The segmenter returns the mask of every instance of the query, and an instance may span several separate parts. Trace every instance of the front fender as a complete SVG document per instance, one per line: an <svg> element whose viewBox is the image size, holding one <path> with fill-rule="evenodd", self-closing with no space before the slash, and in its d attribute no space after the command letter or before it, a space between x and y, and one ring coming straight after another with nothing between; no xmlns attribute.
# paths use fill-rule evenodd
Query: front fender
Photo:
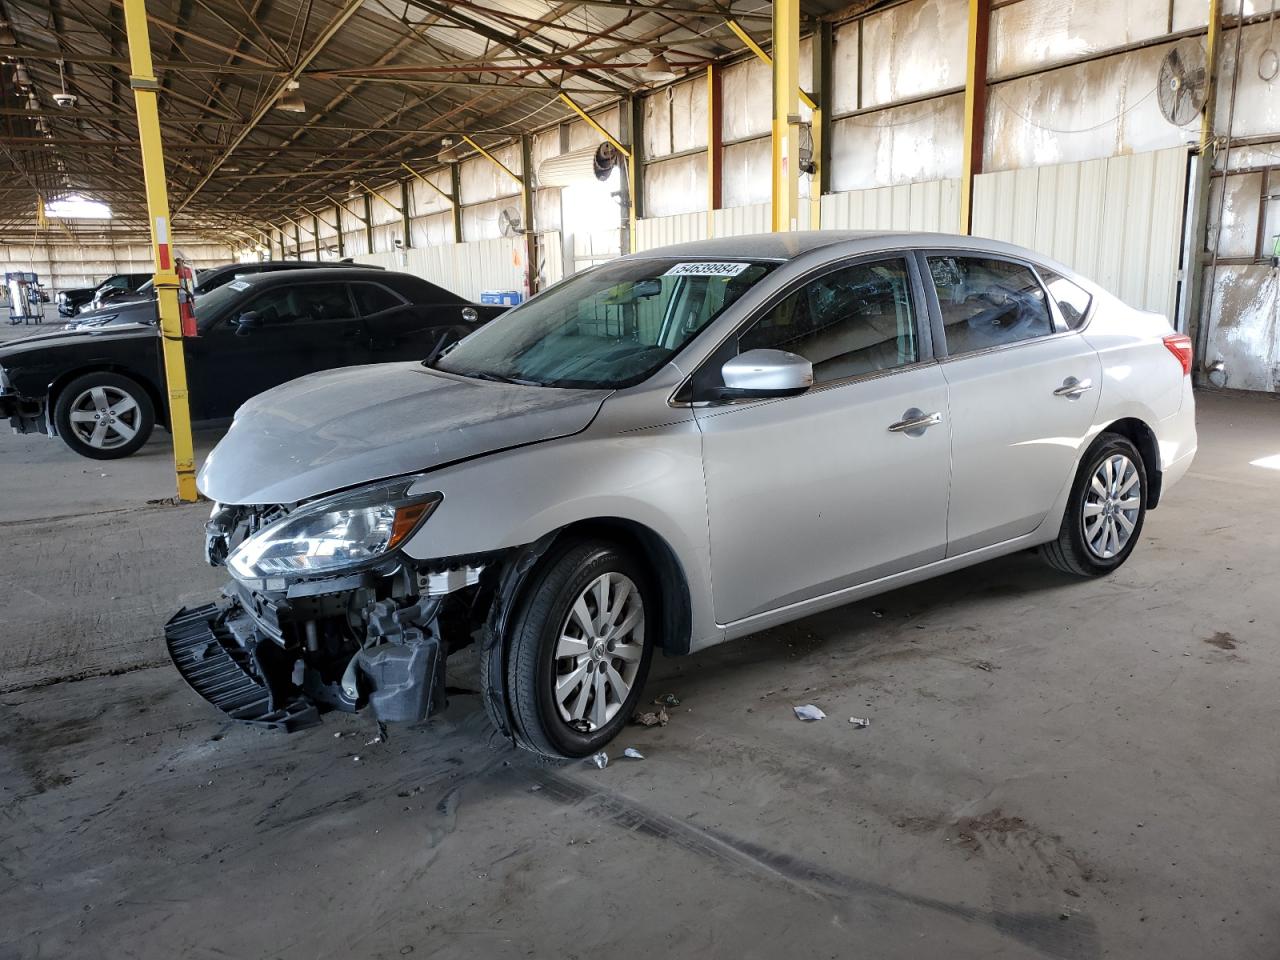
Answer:
<svg viewBox="0 0 1280 960"><path fill-rule="evenodd" d="M509 549L533 543L572 524L599 519L622 519L643 526L667 543L685 575L691 603L691 639L694 649L719 636L712 613L705 488L703 480L701 436L692 418L681 422L617 434L584 434L496 454L437 471L421 481L421 490L441 491L445 499L426 524L401 548L408 557L422 560Z"/></svg>

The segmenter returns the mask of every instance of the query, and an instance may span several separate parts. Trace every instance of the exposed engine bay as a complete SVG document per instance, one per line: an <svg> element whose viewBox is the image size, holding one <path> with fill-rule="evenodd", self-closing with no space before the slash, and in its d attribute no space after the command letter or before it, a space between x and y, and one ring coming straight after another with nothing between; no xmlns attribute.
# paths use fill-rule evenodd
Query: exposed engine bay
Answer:
<svg viewBox="0 0 1280 960"><path fill-rule="evenodd" d="M166 643L176 666L193 689L236 720L291 730L315 721L324 709L354 711L368 707L379 722L420 720L445 708L445 658L473 642L483 624L489 588L484 557L415 568L398 553L365 568L331 576L271 576L248 579L233 569L221 602L178 612L166 625ZM294 510L288 506L216 506L206 526L205 557L212 566L226 566L229 557L244 540L285 521Z"/></svg>

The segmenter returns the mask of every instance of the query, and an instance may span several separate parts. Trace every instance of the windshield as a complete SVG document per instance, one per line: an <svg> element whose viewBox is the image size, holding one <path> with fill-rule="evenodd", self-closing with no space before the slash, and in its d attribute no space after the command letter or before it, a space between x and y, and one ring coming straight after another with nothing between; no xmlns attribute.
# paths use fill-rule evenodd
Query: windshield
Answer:
<svg viewBox="0 0 1280 960"><path fill-rule="evenodd" d="M554 287L520 307L493 320L460 343L436 363L437 369L465 376L543 386L613 389L638 383L652 375L708 325L720 313L773 269L773 263L668 259L625 260L603 265Z"/></svg>
<svg viewBox="0 0 1280 960"><path fill-rule="evenodd" d="M202 331L207 331L228 305L240 298L249 287L247 283L234 281L207 292L195 293L193 306L198 328Z"/></svg>

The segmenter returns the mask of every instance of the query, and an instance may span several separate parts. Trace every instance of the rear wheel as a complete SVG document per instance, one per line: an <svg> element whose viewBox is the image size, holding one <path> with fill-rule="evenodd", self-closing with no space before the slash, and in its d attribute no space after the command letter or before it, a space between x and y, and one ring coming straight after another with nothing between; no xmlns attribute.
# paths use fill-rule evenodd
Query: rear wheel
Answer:
<svg viewBox="0 0 1280 960"><path fill-rule="evenodd" d="M614 737L628 721L638 702L651 660L653 643L647 630L646 615L654 610L652 590L645 570L626 551L605 542L579 542L558 553L536 580L514 622L506 682L511 711L521 742L548 757L583 757L598 751Z"/></svg>
<svg viewBox="0 0 1280 960"><path fill-rule="evenodd" d="M1145 519L1147 480L1144 462L1136 447L1127 438L1114 434L1104 434L1095 444L1081 464L1057 540L1041 547L1041 554L1050 565L1065 572L1089 577L1105 575L1123 564L1136 545Z"/></svg>
<svg viewBox="0 0 1280 960"><path fill-rule="evenodd" d="M58 434L75 453L94 459L114 459L129 456L146 442L154 426L154 407L145 389L129 377L105 371L84 374L73 380L62 389L55 404L54 418Z"/></svg>

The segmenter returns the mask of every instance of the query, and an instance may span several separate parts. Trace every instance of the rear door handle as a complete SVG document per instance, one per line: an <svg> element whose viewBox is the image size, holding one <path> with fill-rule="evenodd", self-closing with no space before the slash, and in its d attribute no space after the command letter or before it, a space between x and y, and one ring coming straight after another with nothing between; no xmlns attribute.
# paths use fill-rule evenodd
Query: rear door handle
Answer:
<svg viewBox="0 0 1280 960"><path fill-rule="evenodd" d="M1093 388L1091 379L1078 380L1074 377L1067 377L1061 386L1053 391L1053 396L1065 397L1072 400L1076 399Z"/></svg>
<svg viewBox="0 0 1280 960"><path fill-rule="evenodd" d="M927 429L942 422L942 416L940 412L926 413L918 408L913 407L904 412L903 419L892 424L888 428L889 432L902 433L912 437L922 436Z"/></svg>

